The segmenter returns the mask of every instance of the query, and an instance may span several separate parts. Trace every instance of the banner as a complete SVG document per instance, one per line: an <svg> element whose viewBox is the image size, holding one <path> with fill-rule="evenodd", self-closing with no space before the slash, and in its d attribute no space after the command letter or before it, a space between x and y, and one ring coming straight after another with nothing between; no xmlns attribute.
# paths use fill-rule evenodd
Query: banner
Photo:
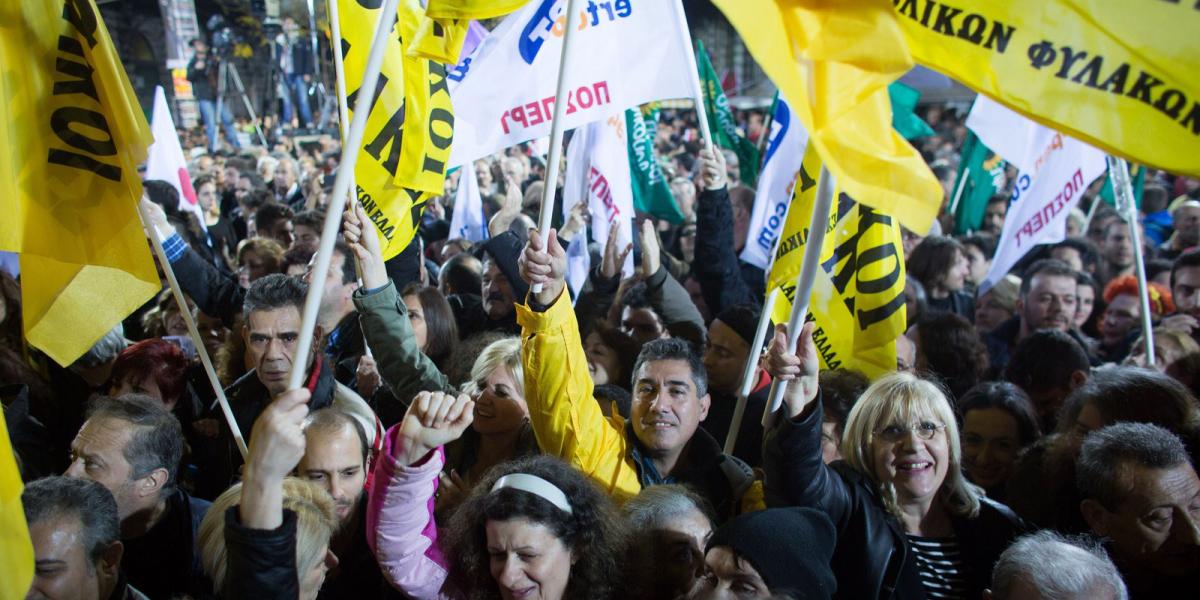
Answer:
<svg viewBox="0 0 1200 600"><path fill-rule="evenodd" d="M758 178L758 169L759 159L757 147L751 142L740 134L725 92L702 42L697 40L696 60L709 127L717 146L733 151L737 156L740 181L747 186L754 186Z"/></svg>
<svg viewBox="0 0 1200 600"><path fill-rule="evenodd" d="M993 140L1003 141L998 146L1022 147L1034 140L1042 145L1030 157L1004 156L1010 163L1031 165L1030 170L1022 169L1015 180L1013 201L1009 208L991 267L980 287L981 294L1006 275L1021 258L1037 245L1056 243L1066 238L1066 219L1090 184L1106 172L1106 157L1102 152L1075 139L1039 125L1022 126L1030 120L996 104L988 109L990 130L973 128L977 135L990 145ZM982 105L977 102L967 123ZM1018 135L1026 139L1009 140ZM1001 118L1007 112L1007 119Z"/></svg>
<svg viewBox="0 0 1200 600"><path fill-rule="evenodd" d="M988 201L997 193L1004 188L1006 163L1002 158L984 145L969 128L961 152L961 161L952 194L958 197L957 204L954 208L956 233L962 235L981 229Z"/></svg>
<svg viewBox="0 0 1200 600"><path fill-rule="evenodd" d="M1200 12L1192 1L1112 2L1094 0L892 0L914 58L1038 122L1111 153L1176 173L1200 176L1200 80L1200 37L1196 33Z"/></svg>
<svg viewBox="0 0 1200 600"><path fill-rule="evenodd" d="M893 129L887 86L909 70L913 64L895 15L884 1L844 3L773 0L713 0L741 36L751 54L791 104L792 109L842 190L849 196L884 213L892 215L912 231L923 234L929 230L941 206L944 192L920 154Z"/></svg>
<svg viewBox="0 0 1200 600"><path fill-rule="evenodd" d="M835 192L835 205L831 207L829 223L818 224L827 228L806 319L815 322L814 340L823 369L858 369L873 379L896 369L895 341L906 330L905 270L899 225L896 220L852 199L844 193ZM777 288L782 292L775 305L773 321L788 322L796 290L796 281L802 266L821 162L813 143L805 151L795 195L773 266L768 274L767 291Z"/></svg>
<svg viewBox="0 0 1200 600"><path fill-rule="evenodd" d="M486 19L502 16L517 10L530 0L427 0L426 14L432 18L449 18Z"/></svg>
<svg viewBox="0 0 1200 600"><path fill-rule="evenodd" d="M449 166L456 166L550 133L560 62L566 0L532 0L520 11L509 16L449 75L457 122ZM615 1L607 9L585 10L579 31L573 32L571 68L565 75L568 90L563 131L620 114L627 108L662 99L692 96L687 53L691 51L689 37L675 26L681 0L662 0L654 2Z"/></svg>
<svg viewBox="0 0 1200 600"><path fill-rule="evenodd" d="M488 239L489 235L480 192L473 163L467 163L462 167L460 172L448 237L452 239L459 238L474 242L478 242Z"/></svg>
<svg viewBox="0 0 1200 600"><path fill-rule="evenodd" d="M6 114L0 118L0 221L0 249L20 253L25 339L62 365L70 365L111 328L155 295L161 286L136 209L142 190L136 167L144 161L151 138L149 127L93 0L25 0L0 4L0 60L6 67L0 82L0 101Z"/></svg>
<svg viewBox="0 0 1200 600"><path fill-rule="evenodd" d="M14 600L26 597L33 579L35 559L21 498L23 482L14 457L14 452L7 429L3 412L0 410L0 573L5 574L0 580L0 600Z"/></svg>
<svg viewBox="0 0 1200 600"><path fill-rule="evenodd" d="M744 248L740 255L740 259L761 269L768 269L775 242L783 228L793 196L797 177L802 173L801 166L808 140L808 134L793 113L785 98L777 94L762 170L757 184L756 195ZM810 187L814 182L804 181L801 187Z"/></svg>
<svg viewBox="0 0 1200 600"><path fill-rule="evenodd" d="M355 169L356 197L381 236L384 259L394 257L407 246L419 226L422 211L429 197L442 194L455 120L449 94L445 66L434 60L409 56L405 47L417 33L422 13L418 0L402 0L396 28L399 34L386 38L388 44L375 97L371 104L363 144ZM367 9L358 0L338 0L345 73L348 89L348 104L352 112L364 72L380 8Z"/></svg>
<svg viewBox="0 0 1200 600"><path fill-rule="evenodd" d="M626 157L625 122L619 115L603 121L592 123L575 131L567 150L562 209L564 221L568 216L572 207L579 202L587 202L593 241L599 243L603 252L611 227L618 227L617 242L620 248L634 242L633 229L634 212L629 162ZM622 277L631 277L634 271L632 251L627 257L622 269Z"/></svg>
<svg viewBox="0 0 1200 600"><path fill-rule="evenodd" d="M180 200L179 209L195 214L201 226L207 230L204 212L200 206L187 167L174 121L169 110L164 90L161 86L156 86L151 125L151 130L154 141L148 149L148 157L143 180L162 180L172 185L178 191Z"/></svg>
<svg viewBox="0 0 1200 600"><path fill-rule="evenodd" d="M683 223L684 216L678 207L657 159L654 145L656 134L659 108L646 106L641 109L631 108L625 112L626 135L632 183L633 205L637 211L651 214L656 217L677 225Z"/></svg>

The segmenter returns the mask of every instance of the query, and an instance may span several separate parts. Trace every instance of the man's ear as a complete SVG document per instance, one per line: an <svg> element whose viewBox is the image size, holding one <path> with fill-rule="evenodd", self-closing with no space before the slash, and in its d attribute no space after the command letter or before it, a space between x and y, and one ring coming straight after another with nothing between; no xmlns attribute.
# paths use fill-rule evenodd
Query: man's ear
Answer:
<svg viewBox="0 0 1200 600"><path fill-rule="evenodd" d="M97 570L109 578L115 581L119 578L119 571L124 548L122 542L118 541L113 542L106 548L102 552L97 566Z"/></svg>
<svg viewBox="0 0 1200 600"><path fill-rule="evenodd" d="M143 497L153 495L159 493L165 486L170 476L166 468L158 468L138 480L137 489L138 494Z"/></svg>
<svg viewBox="0 0 1200 600"><path fill-rule="evenodd" d="M711 395L706 393L698 399L701 407L699 418L700 421L705 421L711 405Z"/></svg>
<svg viewBox="0 0 1200 600"><path fill-rule="evenodd" d="M1105 507L1095 500L1091 499L1085 499L1080 502L1080 512L1090 529L1094 532L1102 536L1106 536L1109 534L1108 521L1109 512Z"/></svg>
<svg viewBox="0 0 1200 600"><path fill-rule="evenodd" d="M1083 370L1076 370L1071 373L1069 381L1069 390L1073 391L1084 384L1087 381L1088 375L1087 371Z"/></svg>

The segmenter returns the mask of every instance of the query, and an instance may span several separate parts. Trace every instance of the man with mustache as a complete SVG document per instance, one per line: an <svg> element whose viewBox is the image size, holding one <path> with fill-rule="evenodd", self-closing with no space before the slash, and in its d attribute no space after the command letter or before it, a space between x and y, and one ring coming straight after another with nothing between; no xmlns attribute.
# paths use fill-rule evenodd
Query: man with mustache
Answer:
<svg viewBox="0 0 1200 600"><path fill-rule="evenodd" d="M1017 344L1037 331L1051 329L1064 332L1075 338L1083 347L1087 347L1072 327L1078 297L1076 271L1064 262L1053 259L1043 259L1032 264L1026 271L1022 281L1016 307L1017 314L994 329L985 339L993 371L999 373L1006 367Z"/></svg>

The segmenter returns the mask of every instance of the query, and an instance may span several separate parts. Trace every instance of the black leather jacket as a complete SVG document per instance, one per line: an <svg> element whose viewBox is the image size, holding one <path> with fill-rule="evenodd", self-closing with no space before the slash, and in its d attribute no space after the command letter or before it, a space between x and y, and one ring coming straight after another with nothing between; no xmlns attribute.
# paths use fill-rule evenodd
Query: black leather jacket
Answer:
<svg viewBox="0 0 1200 600"><path fill-rule="evenodd" d="M768 506L803 506L824 510L838 529L838 539L831 565L839 585L834 598L926 598L902 525L884 507L873 482L841 460L827 466L822 461L820 446L822 410L819 398L810 414L797 421L781 418L767 434L764 444L765 493ZM1022 521L1006 506L981 497L979 515L973 518L952 516L952 524L966 570L967 598L979 598L990 581L992 566L1009 543L1027 530Z"/></svg>

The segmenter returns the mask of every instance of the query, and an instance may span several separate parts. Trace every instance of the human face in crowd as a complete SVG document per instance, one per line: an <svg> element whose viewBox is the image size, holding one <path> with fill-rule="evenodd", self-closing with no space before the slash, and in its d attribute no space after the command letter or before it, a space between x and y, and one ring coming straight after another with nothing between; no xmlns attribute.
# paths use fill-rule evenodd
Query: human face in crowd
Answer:
<svg viewBox="0 0 1200 600"><path fill-rule="evenodd" d="M1140 307L1137 297L1127 294L1122 294L1115 297L1106 307L1100 329L1102 336L1102 341L1105 346L1114 347L1118 345L1138 322L1140 315Z"/></svg>
<svg viewBox="0 0 1200 600"><path fill-rule="evenodd" d="M732 549L726 546L716 546L709 550L705 558L705 571L691 598L699 600L737 600L766 599L772 597L770 590L755 568L747 561L736 556Z"/></svg>
<svg viewBox="0 0 1200 600"><path fill-rule="evenodd" d="M427 342L427 327L424 315L424 309L419 300L418 296L413 293L402 298L407 310L410 322L413 332L413 338L419 349L423 352L426 348Z"/></svg>
<svg viewBox="0 0 1200 600"><path fill-rule="evenodd" d="M1133 248L1128 228L1121 221L1118 221L1106 228L1102 252L1107 262L1113 267L1120 269L1124 269L1131 266L1133 262Z"/></svg>
<svg viewBox="0 0 1200 600"><path fill-rule="evenodd" d="M740 386L744 368L750 354L750 345L735 331L720 320L714 320L709 328L708 346L703 358L703 362L708 376L710 389L729 394L734 394Z"/></svg>
<svg viewBox="0 0 1200 600"><path fill-rule="evenodd" d="M494 320L502 319L515 312L515 295L510 283L498 266L495 261L489 257L483 261L483 273L481 291L483 308L489 317Z"/></svg>
<svg viewBox="0 0 1200 600"><path fill-rule="evenodd" d="M498 366L484 380L475 382L476 390L472 396L475 403L473 428L479 433L483 434L512 432L521 426L529 417L528 407L516 384L512 374L506 367Z"/></svg>
<svg viewBox="0 0 1200 600"><path fill-rule="evenodd" d="M253 183L248 177L240 176L236 180L235 197L239 204L243 202L244 199L248 197L253 190Z"/></svg>
<svg viewBox="0 0 1200 600"><path fill-rule="evenodd" d="M1077 285L1077 304L1074 322L1075 328L1081 328L1090 318L1095 306L1095 289L1089 285Z"/></svg>
<svg viewBox="0 0 1200 600"><path fill-rule="evenodd" d="M25 597L30 600L104 600L111 595L117 584L123 547L120 542L115 542L93 563L89 557L84 528L80 518L74 515L61 515L56 517L45 518L29 526L30 539L32 543L35 562L35 569L32 584Z"/></svg>
<svg viewBox="0 0 1200 600"><path fill-rule="evenodd" d="M699 396L688 362L680 359L645 361L636 374L631 413L635 434L652 455L676 457L694 434L700 422L706 418L710 403L709 394Z"/></svg>
<svg viewBox="0 0 1200 600"><path fill-rule="evenodd" d="M1006 202L994 202L986 205L982 227L982 231L998 236L1002 233L1002 231L1008 207Z"/></svg>
<svg viewBox="0 0 1200 600"><path fill-rule="evenodd" d="M989 258L984 256L981 250L977 247L973 245L964 245L968 267L968 273L966 280L976 286L983 281L991 265Z"/></svg>
<svg viewBox="0 0 1200 600"><path fill-rule="evenodd" d="M900 335L896 341L897 363L897 372L913 372L916 366L917 354L916 346L912 339L906 335Z"/></svg>
<svg viewBox="0 0 1200 600"><path fill-rule="evenodd" d="M358 286L357 281L343 282L343 270L347 257L339 252L334 252L331 256L329 268L326 273L325 285L319 311L323 318L332 315L342 315L352 311L352 294ZM312 270L318 257L314 254L305 273L304 280L306 284L311 284L313 280Z"/></svg>
<svg viewBox="0 0 1200 600"><path fill-rule="evenodd" d="M1200 205L1193 203L1180 207L1174 212L1173 217L1176 238L1175 247L1182 249L1200 244Z"/></svg>
<svg viewBox="0 0 1200 600"><path fill-rule="evenodd" d="M294 233L294 239L293 244L296 246L307 246L313 248L317 248L320 243L320 231L312 228L306 225L293 225Z"/></svg>
<svg viewBox="0 0 1200 600"><path fill-rule="evenodd" d="M616 351L607 345L599 333L593 332L587 336L584 346L585 355L587 359L589 372L594 385L603 385L612 383L623 386L625 382L616 381L612 379L620 374L620 359L617 355Z"/></svg>
<svg viewBox="0 0 1200 600"><path fill-rule="evenodd" d="M1181 267L1176 270L1175 277L1175 283L1172 289L1172 295L1179 313L1187 314L1200 319L1200 265L1190 267Z"/></svg>
<svg viewBox="0 0 1200 600"><path fill-rule="evenodd" d="M1076 248L1063 246L1055 248L1051 251L1050 257L1064 262L1069 265L1073 270L1084 272L1082 257Z"/></svg>
<svg viewBox="0 0 1200 600"><path fill-rule="evenodd" d="M1018 423L1011 413L999 408L982 408L969 411L964 417L962 434L963 465L969 479L978 486L991 489L1003 485L1011 475L1018 453L1021 448Z"/></svg>
<svg viewBox="0 0 1200 600"><path fill-rule="evenodd" d="M821 431L821 445L822 459L823 463L828 464L842 458L840 450L841 437L838 433L838 423L834 421L823 421Z"/></svg>
<svg viewBox="0 0 1200 600"><path fill-rule="evenodd" d="M296 470L300 476L323 487L335 501L337 515L343 526L350 521L363 494L366 471L360 438L352 426L344 426L334 431L309 429L305 431L306 444L305 453Z"/></svg>
<svg viewBox="0 0 1200 600"><path fill-rule="evenodd" d="M649 535L649 560L655 571L654 583L655 597L679 598L688 591L702 572L704 563L704 549L712 532L712 523L699 509L671 519Z"/></svg>
<svg viewBox="0 0 1200 600"><path fill-rule="evenodd" d="M894 485L899 505L931 503L943 483L949 468L949 443L944 424L933 415L914 415L909 422L882 423L872 437L871 450L876 477L880 483ZM923 439L918 433L917 429L936 429L930 440ZM898 431L898 437L893 441L886 439L889 431Z"/></svg>
<svg viewBox="0 0 1200 600"><path fill-rule="evenodd" d="M659 317L651 308L634 308L627 306L623 309L621 325L622 331L631 336L641 345L656 339L669 337Z"/></svg>
<svg viewBox="0 0 1200 600"><path fill-rule="evenodd" d="M269 235L279 243L282 247L287 248L291 247L295 240L294 227L293 223L291 219L280 219L274 224L269 232L259 232Z"/></svg>
<svg viewBox="0 0 1200 600"><path fill-rule="evenodd" d="M274 174L274 183L276 192L280 194L287 194L298 180L297 166L291 160L283 160L277 164Z"/></svg>
<svg viewBox="0 0 1200 600"><path fill-rule="evenodd" d="M690 264L694 262L696 243L696 235L697 227L694 221L686 221L679 231L679 241L681 257L686 263Z"/></svg>
<svg viewBox="0 0 1200 600"><path fill-rule="evenodd" d="M216 184L213 182L207 182L199 187L196 191L197 195L197 200L202 210L206 213L217 213L217 195Z"/></svg>
<svg viewBox="0 0 1200 600"><path fill-rule="evenodd" d="M477 184L480 190L485 192L492 189L494 182L494 178L490 166L486 161L478 160L474 166L477 180Z"/></svg>
<svg viewBox="0 0 1200 600"><path fill-rule="evenodd" d="M1017 308L1022 318L1022 328L1025 334L1044 329L1054 329L1065 332L1070 328L1074 321L1077 301L1077 284L1073 276L1041 274L1033 276L1027 296L1017 300Z"/></svg>
<svg viewBox="0 0 1200 600"><path fill-rule="evenodd" d="M1013 312L1001 304L990 291L981 296L976 304L975 321L976 328L981 334L985 334L993 330L1005 321L1012 317Z"/></svg>
<svg viewBox="0 0 1200 600"><path fill-rule="evenodd" d="M1139 339L1132 347L1130 355L1124 364L1147 368L1151 368L1164 373L1169 366L1186 355L1186 351L1176 340L1155 334L1154 339L1155 364L1150 367L1145 349L1144 338Z"/></svg>
<svg viewBox="0 0 1200 600"><path fill-rule="evenodd" d="M943 288L950 292L956 292L962 290L970 275L970 263L967 257L961 252L956 251L954 261L951 267L945 274L941 283Z"/></svg>
<svg viewBox="0 0 1200 600"><path fill-rule="evenodd" d="M71 463L63 475L80 479L88 479L101 484L112 493L117 504L119 517L123 520L148 504L142 488L149 478L135 479L132 467L125 457L124 451L134 435L134 426L123 420L102 417L86 421L71 444L70 453Z"/></svg>
<svg viewBox="0 0 1200 600"><path fill-rule="evenodd" d="M1149 468L1139 464L1125 463L1116 470L1119 489L1125 492L1125 497L1112 511L1093 500L1085 500L1081 509L1092 530L1108 539L1115 558L1135 572L1163 575L1193 575L1200 567L1200 480L1191 465L1186 463L1163 469Z"/></svg>
<svg viewBox="0 0 1200 600"><path fill-rule="evenodd" d="M287 390L288 381L301 328L301 311L293 305L274 309L253 311L248 315L243 331L246 347L246 354L259 379L273 397ZM314 331L314 342L306 362L306 368L310 366L321 336L320 326Z"/></svg>
<svg viewBox="0 0 1200 600"><path fill-rule="evenodd" d="M558 600L563 598L567 585L571 568L576 559L571 551L548 527L525 518L516 518L508 520L488 520L485 526L490 570L504 600Z"/></svg>

